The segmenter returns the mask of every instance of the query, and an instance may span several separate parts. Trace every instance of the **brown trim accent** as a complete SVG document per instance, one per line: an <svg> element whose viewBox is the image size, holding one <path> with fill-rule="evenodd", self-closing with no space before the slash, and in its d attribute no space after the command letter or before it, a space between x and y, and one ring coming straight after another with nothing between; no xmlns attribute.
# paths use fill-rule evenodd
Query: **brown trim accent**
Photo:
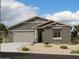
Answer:
<svg viewBox="0 0 79 59"><path fill-rule="evenodd" d="M52 23L52 21L48 21L46 22L35 26L32 28L39 27L46 25L50 23Z"/></svg>
<svg viewBox="0 0 79 59"><path fill-rule="evenodd" d="M44 26L40 27L37 28L45 28L54 24L56 23L51 23Z"/></svg>

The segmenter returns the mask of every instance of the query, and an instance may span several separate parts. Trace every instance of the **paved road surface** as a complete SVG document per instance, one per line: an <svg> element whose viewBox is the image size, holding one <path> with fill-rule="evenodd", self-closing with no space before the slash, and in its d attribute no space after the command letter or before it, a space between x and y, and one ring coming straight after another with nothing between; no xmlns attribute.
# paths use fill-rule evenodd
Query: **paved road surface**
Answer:
<svg viewBox="0 0 79 59"><path fill-rule="evenodd" d="M27 53L18 53L8 52L4 53L6 52L1 52L0 55L0 59L79 59L79 56L74 55L76 56L72 55L59 55L55 54L57 55L51 54L53 55L49 54L39 54Z"/></svg>

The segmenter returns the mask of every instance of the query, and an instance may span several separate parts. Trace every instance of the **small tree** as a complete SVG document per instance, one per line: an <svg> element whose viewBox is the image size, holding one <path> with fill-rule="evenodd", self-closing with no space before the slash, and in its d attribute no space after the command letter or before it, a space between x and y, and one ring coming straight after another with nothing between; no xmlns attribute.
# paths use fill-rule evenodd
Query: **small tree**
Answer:
<svg viewBox="0 0 79 59"><path fill-rule="evenodd" d="M72 37L71 35L72 40L71 38L72 43L76 43L75 44L79 43L79 39L78 35L79 29L79 25L75 26L74 27L74 28L72 32Z"/></svg>
<svg viewBox="0 0 79 59"><path fill-rule="evenodd" d="M77 26L74 26L74 28L72 32L72 37L77 37L78 35L79 29L79 25L75 25Z"/></svg>
<svg viewBox="0 0 79 59"><path fill-rule="evenodd" d="M77 26L74 26L77 32L79 32L79 25L75 25Z"/></svg>
<svg viewBox="0 0 79 59"><path fill-rule="evenodd" d="M0 23L0 38L2 41L5 36L5 39L6 39L7 36L8 38L8 30L4 24L2 23ZM4 37L2 37L1 36L3 33L4 35ZM5 41L7 40L4 40Z"/></svg>
<svg viewBox="0 0 79 59"><path fill-rule="evenodd" d="M72 32L72 37L77 37L77 30L75 28Z"/></svg>
<svg viewBox="0 0 79 59"><path fill-rule="evenodd" d="M4 42L3 41L3 38L0 38L0 43Z"/></svg>

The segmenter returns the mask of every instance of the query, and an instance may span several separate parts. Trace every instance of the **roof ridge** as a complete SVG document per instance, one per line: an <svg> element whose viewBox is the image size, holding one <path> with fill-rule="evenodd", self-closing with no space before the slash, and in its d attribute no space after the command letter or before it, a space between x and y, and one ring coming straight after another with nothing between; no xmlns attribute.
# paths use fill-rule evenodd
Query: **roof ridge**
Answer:
<svg viewBox="0 0 79 59"><path fill-rule="evenodd" d="M13 27L22 23L28 21L37 17L40 18L47 20L49 21L47 21L44 23L42 23L45 24L49 22L50 24L51 21L54 22L65 25L69 27L72 27L65 24L55 21L51 20L38 16L34 16L34 17L28 19L24 21L20 22L19 23L14 25L10 27L9 28L9 29ZM39 26L43 25L42 24L38 24L40 25ZM37 26L38 26L39 25L37 25Z"/></svg>

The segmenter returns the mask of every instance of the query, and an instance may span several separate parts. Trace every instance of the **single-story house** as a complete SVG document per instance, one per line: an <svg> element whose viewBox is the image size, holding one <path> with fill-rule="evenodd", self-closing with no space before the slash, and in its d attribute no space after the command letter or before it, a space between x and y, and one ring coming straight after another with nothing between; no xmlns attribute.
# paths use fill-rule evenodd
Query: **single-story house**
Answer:
<svg viewBox="0 0 79 59"><path fill-rule="evenodd" d="M53 21L39 17L35 16L37 17L34 17L28 20L24 21L9 28L10 32L11 30L11 35L12 37L11 42L43 42L58 43L70 43L71 39L71 27L61 23L54 21Z"/></svg>

